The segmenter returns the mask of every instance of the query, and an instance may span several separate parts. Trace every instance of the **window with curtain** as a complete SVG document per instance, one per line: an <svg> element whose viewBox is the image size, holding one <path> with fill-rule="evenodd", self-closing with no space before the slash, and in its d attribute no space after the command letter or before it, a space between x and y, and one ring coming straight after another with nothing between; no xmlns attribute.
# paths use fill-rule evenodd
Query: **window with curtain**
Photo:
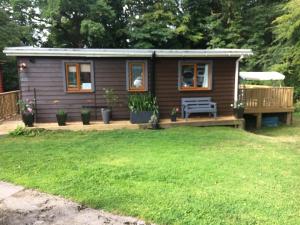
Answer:
<svg viewBox="0 0 300 225"><path fill-rule="evenodd" d="M190 62L180 61L179 64L179 90L183 91L187 90L211 90L212 76L212 66L211 62Z"/></svg>
<svg viewBox="0 0 300 225"><path fill-rule="evenodd" d="M135 92L140 92L147 91L148 87L147 86L147 65L146 61L128 61L127 64L127 87L128 91Z"/></svg>
<svg viewBox="0 0 300 225"><path fill-rule="evenodd" d="M92 92L93 88L92 78L92 74L91 63L67 63L65 64L66 74L66 88L67 92Z"/></svg>

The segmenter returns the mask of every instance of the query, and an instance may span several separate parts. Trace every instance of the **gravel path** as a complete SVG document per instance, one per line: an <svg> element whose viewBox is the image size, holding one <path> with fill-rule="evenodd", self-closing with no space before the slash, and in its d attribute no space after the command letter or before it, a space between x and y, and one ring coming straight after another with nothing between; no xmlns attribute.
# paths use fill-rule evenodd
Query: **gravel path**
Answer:
<svg viewBox="0 0 300 225"><path fill-rule="evenodd" d="M113 224L118 225L146 225L146 223L135 218L115 215L106 212L85 207L81 205L62 198L47 194L17 186L4 182L0 182L0 225L103 225L109 225Z"/></svg>

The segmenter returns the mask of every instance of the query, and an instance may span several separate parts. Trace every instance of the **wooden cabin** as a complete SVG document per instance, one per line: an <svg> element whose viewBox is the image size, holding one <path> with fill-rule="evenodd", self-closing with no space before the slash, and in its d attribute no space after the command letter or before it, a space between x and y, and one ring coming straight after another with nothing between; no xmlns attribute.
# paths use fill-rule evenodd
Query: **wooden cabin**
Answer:
<svg viewBox="0 0 300 225"><path fill-rule="evenodd" d="M169 118L172 107L180 107L182 97L210 97L217 105L218 116L233 116L233 110L231 105L238 97L238 83L239 59L252 55L252 51L248 49L221 49L199 50L172 50L150 49L75 49L53 48L14 47L4 49L6 56L16 56L18 62L20 81L21 99L36 99L36 118L38 122L54 122L56 112L60 109L64 109L68 114L68 118L73 121L80 120L80 109L84 106L90 106L95 108L94 119L101 119L99 107L105 106L105 100L103 96L103 88L113 88L119 99L119 103L114 107L112 116L114 120L120 120L129 119L129 110L127 104L128 94L150 92L157 97L161 118Z"/></svg>

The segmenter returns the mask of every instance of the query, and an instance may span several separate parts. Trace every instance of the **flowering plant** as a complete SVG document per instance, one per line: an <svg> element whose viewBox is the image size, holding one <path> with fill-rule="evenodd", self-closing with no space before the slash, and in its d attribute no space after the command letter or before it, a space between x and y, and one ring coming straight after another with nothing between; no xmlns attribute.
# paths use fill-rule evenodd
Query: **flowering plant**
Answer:
<svg viewBox="0 0 300 225"><path fill-rule="evenodd" d="M177 107L173 107L171 113L172 116L178 115L176 114L179 112L179 108Z"/></svg>
<svg viewBox="0 0 300 225"><path fill-rule="evenodd" d="M244 108L244 103L242 101L238 100L239 101L235 101L232 105L231 103L231 107L235 109L239 109Z"/></svg>
<svg viewBox="0 0 300 225"><path fill-rule="evenodd" d="M29 113L33 115L34 113L34 100L30 100L28 99L24 100L20 99L17 104L19 105L20 109L21 112L24 113Z"/></svg>

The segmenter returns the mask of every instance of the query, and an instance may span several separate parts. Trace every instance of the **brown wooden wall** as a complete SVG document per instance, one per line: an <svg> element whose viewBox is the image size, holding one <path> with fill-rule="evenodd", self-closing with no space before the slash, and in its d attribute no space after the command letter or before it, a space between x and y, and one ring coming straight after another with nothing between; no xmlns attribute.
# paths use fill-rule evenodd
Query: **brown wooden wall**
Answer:
<svg viewBox="0 0 300 225"><path fill-rule="evenodd" d="M216 59L207 59L209 60L213 60L212 79L212 90L208 91L178 91L178 59L156 59L156 94L159 103L160 111L162 117L169 117L170 114L173 107L180 107L182 97L212 97L212 100L217 103L218 115L232 115L233 111L230 105L234 102L234 90L235 70L235 66L236 58L218 58Z"/></svg>
<svg viewBox="0 0 300 225"><path fill-rule="evenodd" d="M114 107L113 114L113 119L125 119L129 118L129 113L127 105L126 76L126 59L115 59L111 60L107 59L94 59L95 88L96 92L94 93L66 93L64 87L63 60L66 61L69 59L41 58L36 58L31 63L28 59L20 58L18 62L26 62L27 67L24 71L20 73L20 83L23 99L34 99L34 89L36 90L37 112L37 121L42 122L55 121L55 115L58 109L64 109L68 114L68 120L80 120L80 111L83 106L94 106L96 102L96 106L105 106L105 101L103 97L103 88L113 88L118 96L120 101L120 103ZM97 118L101 119L100 109L97 109ZM95 110L92 109L92 114L94 120L95 118Z"/></svg>
<svg viewBox="0 0 300 225"><path fill-rule="evenodd" d="M129 119L129 113L127 102L128 93L126 89L126 59L122 58L106 59L85 59L94 61L95 85L95 93L66 93L64 86L64 74L63 61L75 59L57 58L35 58L30 60L27 58L19 58L17 63L24 62L27 64L27 68L20 74L20 79L21 95L23 99L34 99L34 89L36 90L37 112L37 122L43 122L56 121L55 116L58 109L64 109L68 114L69 120L80 120L80 110L83 105L90 105L105 106L105 100L103 97L103 88L113 88L118 96L120 101L113 109L113 119ZM172 107L180 106L180 97L207 96L211 96L218 105L218 111L220 115L227 115L232 114L232 110L229 105L233 102L234 92L235 59L213 59L213 90L204 92L178 92L178 59L156 59L156 95L158 99L162 117L168 117ZM150 73L151 64L149 61L149 90L151 90L151 82ZM101 119L100 112L98 108L97 119ZM95 119L95 110L92 110L93 119Z"/></svg>

